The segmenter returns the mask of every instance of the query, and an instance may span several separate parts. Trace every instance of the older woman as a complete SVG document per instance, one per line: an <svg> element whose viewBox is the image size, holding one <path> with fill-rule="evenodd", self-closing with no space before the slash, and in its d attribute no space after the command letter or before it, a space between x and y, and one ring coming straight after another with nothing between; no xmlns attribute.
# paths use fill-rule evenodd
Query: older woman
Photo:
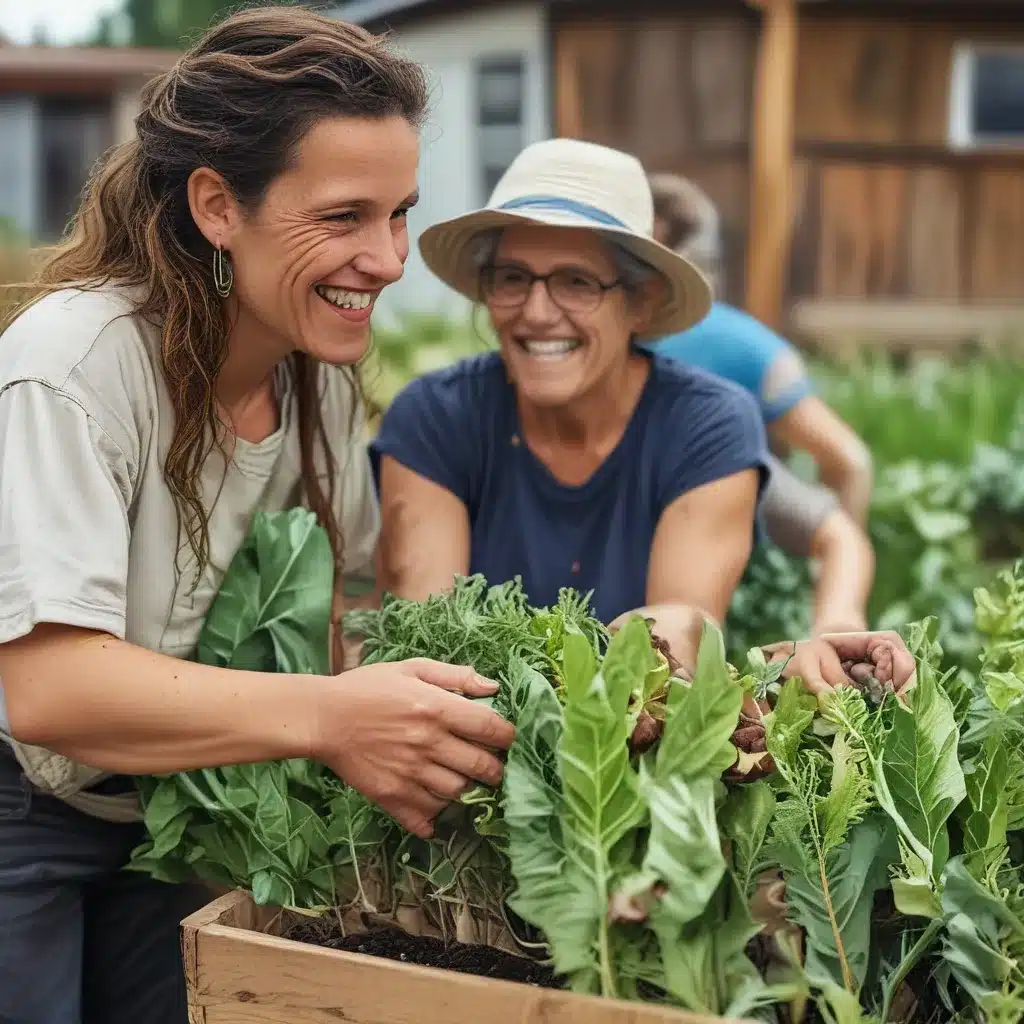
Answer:
<svg viewBox="0 0 1024 1024"><path fill-rule="evenodd" d="M236 14L210 33L146 91L136 139L110 155L84 201L74 231L44 268L38 298L12 322L0 348L0 726L9 743L0 746L0 1019L9 1024L184 1024L186 1014L177 932L188 894L119 870L142 833L130 776L304 755L320 759L422 836L439 810L474 779L497 783L502 767L491 750L509 746L513 729L498 716L461 696L494 692L470 670L421 661L364 668L326 678L222 670L189 662L207 609L255 511L309 502L330 536L340 574L372 559L379 519L350 368L367 350L369 316L379 290L399 277L408 251L406 214L416 200L417 130L427 95L421 70L363 31L292 7Z"/></svg>
<svg viewBox="0 0 1024 1024"><path fill-rule="evenodd" d="M641 351L636 342L688 327L703 317L711 301L707 284L691 264L652 239L653 207L642 165L628 155L590 143L556 138L530 146L518 156L496 187L487 207L431 228L420 240L427 266L463 295L485 303L501 349L427 375L409 384L388 409L376 440L382 510L381 584L395 593L418 598L450 587L453 575L476 571L495 581L520 576L533 603L554 603L561 586L592 592L597 614L607 622L639 608L655 618L685 663L703 615L721 620L752 548L756 504L767 458L763 427L754 400L737 385Z"/></svg>

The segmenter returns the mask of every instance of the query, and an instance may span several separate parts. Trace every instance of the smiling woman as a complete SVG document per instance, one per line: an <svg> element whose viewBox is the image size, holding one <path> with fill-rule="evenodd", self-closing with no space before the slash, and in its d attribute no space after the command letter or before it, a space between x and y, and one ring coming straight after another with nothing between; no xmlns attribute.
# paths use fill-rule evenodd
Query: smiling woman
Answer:
<svg viewBox="0 0 1024 1024"><path fill-rule="evenodd" d="M653 239L653 203L643 169L634 158L602 146L556 138L525 149L498 183L487 207L427 230L420 242L425 261L448 285L486 306L501 350L427 375L409 385L390 406L373 446L383 510L382 585L402 596L418 598L451 586L453 574L480 572L493 581L520 577L533 604L552 604L562 586L593 592L595 610L608 623L638 609L652 616L684 665L692 659L703 616L722 619L753 544L755 506L768 465L763 427L753 400L736 385L644 353L635 342L695 324L709 309L710 290L694 266Z"/></svg>
<svg viewBox="0 0 1024 1024"><path fill-rule="evenodd" d="M191 659L206 612L255 514L307 502L329 535L337 572L359 569L375 554L379 515L362 434L363 417L352 368L368 348L370 315L379 290L400 277L409 249L405 214L416 199L417 131L427 101L423 71L360 29L300 9L266 7L233 15L211 31L145 91L135 140L112 152L95 176L69 235L42 270L35 299L15 315L0 344L0 898L0 1020L13 1024L184 1023L186 1018L177 926L195 894L120 871L142 834L133 776L291 757L317 757L417 834L428 835L437 812L475 780L497 783L512 730L496 713L463 698L495 692L471 670L423 661L368 667L326 678L233 671L197 665Z"/></svg>

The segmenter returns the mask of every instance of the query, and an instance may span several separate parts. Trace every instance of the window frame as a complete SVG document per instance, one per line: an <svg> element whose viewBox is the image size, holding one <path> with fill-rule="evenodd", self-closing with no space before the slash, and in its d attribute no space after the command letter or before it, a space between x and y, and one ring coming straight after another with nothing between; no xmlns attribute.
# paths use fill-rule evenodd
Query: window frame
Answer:
<svg viewBox="0 0 1024 1024"><path fill-rule="evenodd" d="M478 186L483 196L482 203L487 201L494 184L507 168L508 163L501 167L487 159L482 144L485 131L490 128L513 128L517 130L519 140L517 152L523 148L526 139L528 58L523 51L492 52L477 58L474 63L474 120L477 144ZM518 107L514 118L497 116L485 109L484 96L484 85L487 74L514 74L518 77Z"/></svg>
<svg viewBox="0 0 1024 1024"><path fill-rule="evenodd" d="M949 116L947 130L948 143L952 149L969 152L991 150L1024 150L1024 125L1018 135L1008 137L987 135L976 132L973 123L974 88L976 60L979 55L995 53L1015 53L1024 63L1024 39L1012 42L999 42L979 40L960 40L953 45L950 78Z"/></svg>

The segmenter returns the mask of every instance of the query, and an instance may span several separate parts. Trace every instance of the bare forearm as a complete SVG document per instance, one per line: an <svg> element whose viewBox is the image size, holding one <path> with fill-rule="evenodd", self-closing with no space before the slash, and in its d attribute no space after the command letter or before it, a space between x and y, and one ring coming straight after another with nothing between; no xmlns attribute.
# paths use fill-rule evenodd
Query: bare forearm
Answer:
<svg viewBox="0 0 1024 1024"><path fill-rule="evenodd" d="M818 574L814 598L814 632L857 631L867 627L866 610L874 577L874 552L865 534L849 520L837 512L820 528L813 553L818 561Z"/></svg>
<svg viewBox="0 0 1024 1024"><path fill-rule="evenodd" d="M610 624L609 629L614 631L621 627L631 616L638 615L653 621L652 631L667 643L673 655L688 673L695 669L697 652L705 620L714 621L714 617L692 605L674 604L654 604L634 609L622 614Z"/></svg>
<svg viewBox="0 0 1024 1024"><path fill-rule="evenodd" d="M316 726L314 687L333 684L333 678L240 671L209 667L157 654L108 636L68 628L42 626L29 637L0 646L0 669L12 734L25 743L42 746L98 769L127 774L156 774L220 765L309 755Z"/></svg>

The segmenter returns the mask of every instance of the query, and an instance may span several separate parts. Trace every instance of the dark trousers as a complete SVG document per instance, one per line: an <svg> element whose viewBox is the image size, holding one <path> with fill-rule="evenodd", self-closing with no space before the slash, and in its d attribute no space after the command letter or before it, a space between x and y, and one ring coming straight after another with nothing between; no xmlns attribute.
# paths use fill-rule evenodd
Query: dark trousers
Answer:
<svg viewBox="0 0 1024 1024"><path fill-rule="evenodd" d="M199 888L166 885L121 869L143 834L140 825L115 824L93 819L32 788L7 750L0 748L0 1024L187 1024L187 1014L179 935L180 920L203 904Z"/></svg>

